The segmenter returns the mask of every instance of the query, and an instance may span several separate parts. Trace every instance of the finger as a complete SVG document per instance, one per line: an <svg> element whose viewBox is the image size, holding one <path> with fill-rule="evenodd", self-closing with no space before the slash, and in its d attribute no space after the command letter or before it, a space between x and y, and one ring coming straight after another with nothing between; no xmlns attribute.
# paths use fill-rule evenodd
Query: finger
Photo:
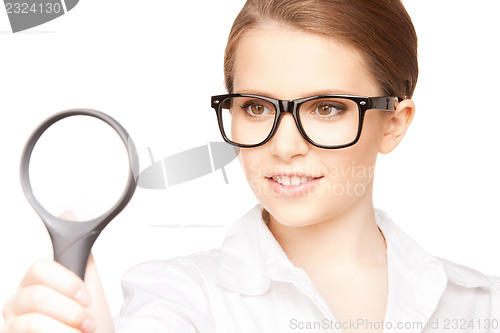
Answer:
<svg viewBox="0 0 500 333"><path fill-rule="evenodd" d="M67 297L48 287L43 285L33 285L19 290L15 297L10 301L9 306L10 317L23 315L29 313L39 313L55 319L75 328L81 328L86 319L92 319L88 309L72 299Z"/></svg>
<svg viewBox="0 0 500 333"><path fill-rule="evenodd" d="M90 327L85 327L82 329L77 329L66 325L54 319L38 313L30 313L24 315L15 317L5 323L2 332L9 333L28 333L26 332L35 333L82 333L80 332L90 333L96 331Z"/></svg>
<svg viewBox="0 0 500 333"><path fill-rule="evenodd" d="M35 262L27 272L20 285L20 289L33 285L44 285L59 292L60 293L77 301L83 305L86 306L90 305L91 301L90 295L83 281L75 274L55 261L43 259L40 259Z"/></svg>
<svg viewBox="0 0 500 333"><path fill-rule="evenodd" d="M10 304L12 303L13 299L9 299L4 305L2 312L2 315L4 319L4 322L6 322L9 318L13 316L13 314L11 310L10 311L11 306ZM1 333L3 333L3 331L0 332Z"/></svg>
<svg viewBox="0 0 500 333"><path fill-rule="evenodd" d="M67 210L66 209L59 217L59 218L67 221L71 221L76 222L77 220L77 219L71 211Z"/></svg>

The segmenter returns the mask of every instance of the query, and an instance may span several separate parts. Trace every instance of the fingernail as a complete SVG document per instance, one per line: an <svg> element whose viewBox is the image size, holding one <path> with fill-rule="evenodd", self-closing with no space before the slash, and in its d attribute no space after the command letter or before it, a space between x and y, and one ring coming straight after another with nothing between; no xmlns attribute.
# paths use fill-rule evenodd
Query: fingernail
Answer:
<svg viewBox="0 0 500 333"><path fill-rule="evenodd" d="M88 292L83 290L81 290L77 292L74 299L84 306L88 306L91 304L91 300L90 296Z"/></svg>
<svg viewBox="0 0 500 333"><path fill-rule="evenodd" d="M91 333L95 332L96 328L96 325L94 320L90 318L86 318L81 327L81 330L85 333Z"/></svg>

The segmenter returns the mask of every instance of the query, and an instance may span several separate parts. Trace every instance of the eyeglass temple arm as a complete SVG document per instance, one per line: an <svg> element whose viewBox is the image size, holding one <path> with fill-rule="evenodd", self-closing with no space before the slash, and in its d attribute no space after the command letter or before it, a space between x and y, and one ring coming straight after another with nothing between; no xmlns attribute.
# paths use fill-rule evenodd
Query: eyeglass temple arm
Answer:
<svg viewBox="0 0 500 333"><path fill-rule="evenodd" d="M370 109L377 109L381 110L394 111L395 109L395 102L399 100L398 97L372 97L374 98L370 98Z"/></svg>

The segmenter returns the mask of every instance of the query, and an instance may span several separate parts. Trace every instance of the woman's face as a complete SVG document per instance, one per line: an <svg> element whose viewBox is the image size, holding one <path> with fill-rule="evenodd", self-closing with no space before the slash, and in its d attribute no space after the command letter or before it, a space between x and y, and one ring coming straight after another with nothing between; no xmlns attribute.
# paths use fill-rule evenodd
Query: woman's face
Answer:
<svg viewBox="0 0 500 333"><path fill-rule="evenodd" d="M326 221L358 204L371 203L371 196L375 162L387 123L382 111L370 110L366 113L361 137L354 146L341 149L322 149L309 144L300 134L292 115L288 113L283 115L275 135L263 147L240 149L239 158L252 191L273 219L286 226L304 226ZM263 25L246 32L240 41L236 50L234 70L234 93L251 93L286 100L290 100L328 93L367 96L380 96L380 92L361 55L357 50L336 40L307 32L280 27L276 25ZM297 186L281 185L270 177L286 174L297 174L301 176L319 178Z"/></svg>

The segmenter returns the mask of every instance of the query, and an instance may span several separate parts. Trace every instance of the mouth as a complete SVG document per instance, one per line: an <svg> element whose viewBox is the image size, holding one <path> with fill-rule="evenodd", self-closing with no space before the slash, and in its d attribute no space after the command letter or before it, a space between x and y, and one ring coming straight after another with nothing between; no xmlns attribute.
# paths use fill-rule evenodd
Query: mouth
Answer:
<svg viewBox="0 0 500 333"><path fill-rule="evenodd" d="M298 186L302 184L310 182L317 179L323 178L323 176L317 177L299 174L289 175L280 174L282 175L274 175L267 177L266 178L275 182L283 186Z"/></svg>

